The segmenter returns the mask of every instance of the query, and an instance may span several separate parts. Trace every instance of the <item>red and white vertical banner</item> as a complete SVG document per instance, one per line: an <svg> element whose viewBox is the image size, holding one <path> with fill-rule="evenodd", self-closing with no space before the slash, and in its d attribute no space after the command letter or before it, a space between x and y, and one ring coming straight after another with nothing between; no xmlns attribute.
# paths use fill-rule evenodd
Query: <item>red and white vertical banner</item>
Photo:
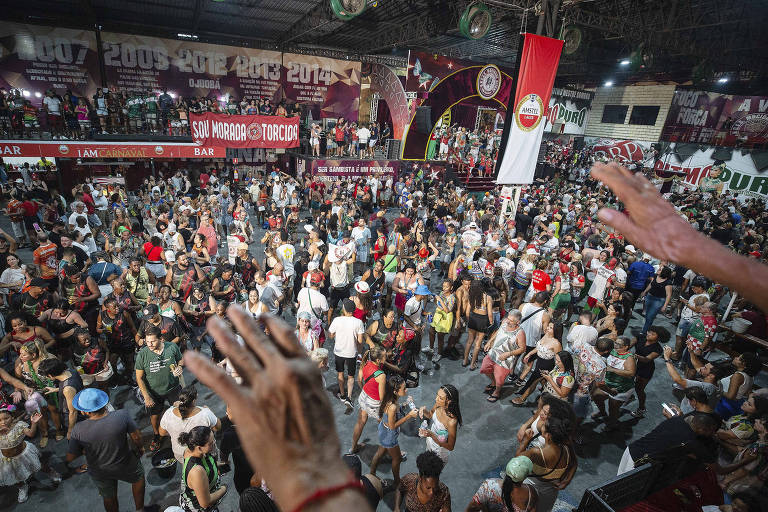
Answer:
<svg viewBox="0 0 768 512"><path fill-rule="evenodd" d="M506 140L502 141L504 154L498 166L497 184L513 185L530 184L533 180L537 160L545 124L544 120L558 66L563 44L562 40L526 33L524 39L515 97L506 111L513 113Z"/></svg>

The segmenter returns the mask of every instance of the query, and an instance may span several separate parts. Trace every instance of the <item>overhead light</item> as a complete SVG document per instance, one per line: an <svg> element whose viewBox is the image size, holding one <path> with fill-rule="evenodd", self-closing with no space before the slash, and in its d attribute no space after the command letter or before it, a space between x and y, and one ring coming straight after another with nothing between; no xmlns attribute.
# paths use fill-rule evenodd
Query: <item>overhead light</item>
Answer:
<svg viewBox="0 0 768 512"><path fill-rule="evenodd" d="M610 80L609 80L604 83L605 88L606 87L610 87L613 86L614 82Z"/></svg>
<svg viewBox="0 0 768 512"><path fill-rule="evenodd" d="M185 39L198 39L198 36L194 34L182 33L177 33L177 37Z"/></svg>
<svg viewBox="0 0 768 512"><path fill-rule="evenodd" d="M169 92L169 96L174 99L176 98L176 94L173 92Z"/></svg>
<svg viewBox="0 0 768 512"><path fill-rule="evenodd" d="M36 98L38 98L42 97L42 94L39 92L35 92L34 94Z"/></svg>
<svg viewBox="0 0 768 512"><path fill-rule="evenodd" d="M726 83L730 80L726 77L722 77L718 79L718 83Z"/></svg>
<svg viewBox="0 0 768 512"><path fill-rule="evenodd" d="M31 94L29 90L24 90L23 89L22 94L24 97L29 97Z"/></svg>
<svg viewBox="0 0 768 512"><path fill-rule="evenodd" d="M630 60L628 59L624 59L620 61L620 65L625 66L629 65L630 64Z"/></svg>

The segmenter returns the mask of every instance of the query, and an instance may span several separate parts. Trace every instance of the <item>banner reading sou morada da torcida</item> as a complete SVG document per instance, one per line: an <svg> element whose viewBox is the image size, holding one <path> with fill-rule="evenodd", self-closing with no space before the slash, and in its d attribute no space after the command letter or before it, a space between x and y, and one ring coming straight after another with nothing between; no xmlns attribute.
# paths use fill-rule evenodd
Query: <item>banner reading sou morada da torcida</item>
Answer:
<svg viewBox="0 0 768 512"><path fill-rule="evenodd" d="M192 137L195 142L203 146L238 148L291 148L299 146L299 117L284 118L277 116L243 115L230 115L214 113L190 114L190 125Z"/></svg>
<svg viewBox="0 0 768 512"><path fill-rule="evenodd" d="M499 164L497 183L513 185L528 184L532 182L544 129L544 119L549 102L563 44L562 40L526 33L524 37L524 44L520 62L518 80L514 103L509 105L508 112L512 112L513 116L504 146L504 155Z"/></svg>

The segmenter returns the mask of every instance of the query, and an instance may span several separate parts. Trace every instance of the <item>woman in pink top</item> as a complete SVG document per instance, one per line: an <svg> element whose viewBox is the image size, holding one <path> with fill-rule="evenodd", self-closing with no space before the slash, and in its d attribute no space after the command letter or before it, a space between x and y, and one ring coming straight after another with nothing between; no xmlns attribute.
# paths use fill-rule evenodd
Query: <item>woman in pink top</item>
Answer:
<svg viewBox="0 0 768 512"><path fill-rule="evenodd" d="M212 260L215 259L218 249L218 236L213 221L209 215L205 214L201 217L201 224L197 232L203 234L206 238L208 252Z"/></svg>

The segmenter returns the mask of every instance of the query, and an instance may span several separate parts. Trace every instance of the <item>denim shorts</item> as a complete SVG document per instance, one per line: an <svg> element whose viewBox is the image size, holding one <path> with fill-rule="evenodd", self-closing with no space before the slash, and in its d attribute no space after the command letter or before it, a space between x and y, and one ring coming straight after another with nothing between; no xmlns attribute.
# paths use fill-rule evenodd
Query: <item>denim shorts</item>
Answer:
<svg viewBox="0 0 768 512"><path fill-rule="evenodd" d="M579 418L585 418L589 413L591 409L591 397L588 393L587 395L573 394L573 408L575 415Z"/></svg>
<svg viewBox="0 0 768 512"><path fill-rule="evenodd" d="M676 332L676 336L679 336L685 339L687 337L691 324L691 320L681 320L678 325Z"/></svg>

